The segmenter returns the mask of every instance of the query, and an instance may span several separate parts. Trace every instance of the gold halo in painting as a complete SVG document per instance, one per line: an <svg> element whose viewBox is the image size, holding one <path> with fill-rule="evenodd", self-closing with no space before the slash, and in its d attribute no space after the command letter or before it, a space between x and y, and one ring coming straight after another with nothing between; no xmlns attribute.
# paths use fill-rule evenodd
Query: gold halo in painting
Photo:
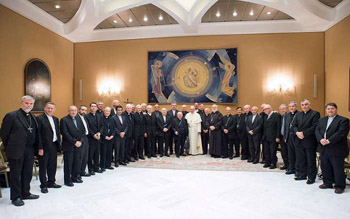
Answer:
<svg viewBox="0 0 350 219"><path fill-rule="evenodd" d="M180 63L176 68L174 72L174 84L177 91L187 96L197 96L203 94L203 91L207 90L209 82L209 70L205 64L199 60L187 58L187 59Z"/></svg>

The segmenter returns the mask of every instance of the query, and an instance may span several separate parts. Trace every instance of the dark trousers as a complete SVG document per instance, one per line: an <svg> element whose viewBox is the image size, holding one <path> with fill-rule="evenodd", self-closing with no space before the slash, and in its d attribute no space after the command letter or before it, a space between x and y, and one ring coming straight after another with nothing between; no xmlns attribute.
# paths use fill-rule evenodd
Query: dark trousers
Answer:
<svg viewBox="0 0 350 219"><path fill-rule="evenodd" d="M87 136L85 136L83 141L84 145L82 152L83 154L82 153L83 158L82 159L81 170L81 174L85 174L86 169L89 158L89 141Z"/></svg>
<svg viewBox="0 0 350 219"><path fill-rule="evenodd" d="M175 141L174 136L175 135L174 132L171 130L167 131L169 132L168 135L169 133L168 139L169 137L169 148L170 154L173 154L174 148L173 150L174 144L174 139Z"/></svg>
<svg viewBox="0 0 350 219"><path fill-rule="evenodd" d="M125 138L126 137L122 138L118 136L118 137L115 138L114 143L114 162L116 165L120 163L121 162L126 162L125 157Z"/></svg>
<svg viewBox="0 0 350 219"><path fill-rule="evenodd" d="M44 150L44 155L42 156L38 156L39 166L39 176L41 185L40 186L41 188L45 188L49 185L53 185L56 181L55 177L57 168L57 149L59 146L57 140L53 145Z"/></svg>
<svg viewBox="0 0 350 219"><path fill-rule="evenodd" d="M265 140L264 139L263 144L265 143L264 147L263 147L265 159L265 164L269 165L274 164L272 165L276 165L277 161L277 155L276 157L277 152L277 148L278 144L275 140L271 141L267 140Z"/></svg>
<svg viewBox="0 0 350 219"><path fill-rule="evenodd" d="M234 142L234 150L235 148L234 156L238 157L240 156L241 142L239 137L235 137L233 140Z"/></svg>
<svg viewBox="0 0 350 219"><path fill-rule="evenodd" d="M284 166L288 168L289 164L288 151L288 146L286 142L285 141L284 137L281 137L280 140L281 150L281 154L284 165Z"/></svg>
<svg viewBox="0 0 350 219"><path fill-rule="evenodd" d="M157 132L154 138L153 146L155 150L154 152L155 154L159 154L160 153L159 150L159 136Z"/></svg>
<svg viewBox="0 0 350 219"><path fill-rule="evenodd" d="M289 161L288 170L293 171L297 174L298 172L298 165L296 159L296 154L295 141L295 137L291 135L288 139L288 159Z"/></svg>
<svg viewBox="0 0 350 219"><path fill-rule="evenodd" d="M134 145L134 141L132 137L127 137L125 141L125 158L130 161L132 156L132 152Z"/></svg>
<svg viewBox="0 0 350 219"><path fill-rule="evenodd" d="M154 140L155 136L153 134L149 133L147 134L147 138L145 138L146 142L145 151L145 155L146 153L148 157L155 156L155 150L154 145L155 147Z"/></svg>
<svg viewBox="0 0 350 219"><path fill-rule="evenodd" d="M331 186L331 185L335 184L334 186L335 188L339 188L344 190L346 186L346 176L344 172L344 157L340 156L333 156L328 153L328 151L324 151L321 155L321 167L323 176L323 180L324 184Z"/></svg>
<svg viewBox="0 0 350 219"><path fill-rule="evenodd" d="M99 170L99 166L100 150L100 141L93 138L94 137L89 137L89 151L88 166L89 172L95 171L95 172Z"/></svg>
<svg viewBox="0 0 350 219"><path fill-rule="evenodd" d="M136 158L143 157L144 151L144 135L138 135L140 136L135 136L135 145L134 158Z"/></svg>
<svg viewBox="0 0 350 219"><path fill-rule="evenodd" d="M316 178L317 173L316 162L316 147L305 147L305 143L301 140L299 140L300 143L296 145L296 154L298 166L298 172L297 176L302 177L306 177L306 176L311 180L315 180Z"/></svg>
<svg viewBox="0 0 350 219"><path fill-rule="evenodd" d="M250 136L248 137L249 141L249 147L250 157L252 158L249 158L255 162L259 162L260 156L260 138L255 138L252 136Z"/></svg>
<svg viewBox="0 0 350 219"><path fill-rule="evenodd" d="M239 134L240 142L241 140L242 149L241 153L242 157L242 159L249 159L250 157L249 149L248 136L245 134Z"/></svg>
<svg viewBox="0 0 350 219"><path fill-rule="evenodd" d="M228 134L223 133L222 138L223 136L222 145L222 157L233 157L233 148L234 142L232 138L229 138Z"/></svg>
<svg viewBox="0 0 350 219"><path fill-rule="evenodd" d="M180 134L176 136L175 139L175 150L176 156L179 156L183 154L184 152L184 145L186 138L186 136L184 135L180 135Z"/></svg>
<svg viewBox="0 0 350 219"><path fill-rule="evenodd" d="M73 159L72 180L73 181L77 180L80 176L81 171L81 167L83 158L83 153L85 145L84 144L84 140L81 146L82 147L74 147Z"/></svg>
<svg viewBox="0 0 350 219"><path fill-rule="evenodd" d="M267 151L266 150L267 147L270 147L267 145L267 141L261 141L262 151L262 161L265 162L266 154Z"/></svg>
<svg viewBox="0 0 350 219"><path fill-rule="evenodd" d="M166 133L165 132L163 136L159 136L159 141L158 148L159 152L161 155L168 154L169 144L170 146L169 139L169 135Z"/></svg>
<svg viewBox="0 0 350 219"><path fill-rule="evenodd" d="M114 144L114 139L110 140L103 140L101 144L100 157L100 168L105 169L111 167L112 159L112 148Z"/></svg>
<svg viewBox="0 0 350 219"><path fill-rule="evenodd" d="M10 190L10 199L13 200L19 197L24 197L30 195L30 184L32 177L33 168L34 160L34 147L32 146L26 146L23 156L19 159L14 159L8 158L10 169L10 183L11 181Z"/></svg>
<svg viewBox="0 0 350 219"><path fill-rule="evenodd" d="M67 184L72 182L73 163L74 152L72 151L64 151L63 160L64 158L64 183Z"/></svg>
<svg viewBox="0 0 350 219"><path fill-rule="evenodd" d="M209 131L208 133L204 133L202 130L201 134L201 138L203 151L203 154L207 154L208 152L209 136Z"/></svg>

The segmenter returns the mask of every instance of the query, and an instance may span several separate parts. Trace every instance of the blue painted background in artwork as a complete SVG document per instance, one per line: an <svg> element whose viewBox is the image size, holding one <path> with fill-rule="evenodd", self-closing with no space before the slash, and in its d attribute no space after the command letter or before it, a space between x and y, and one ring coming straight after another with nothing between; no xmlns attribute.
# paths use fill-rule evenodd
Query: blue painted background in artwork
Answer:
<svg viewBox="0 0 350 219"><path fill-rule="evenodd" d="M169 103L173 102L182 103L192 103L196 102L205 103L237 103L238 90L237 75L237 48L230 49L206 50L167 51L169 52L148 52L148 103ZM201 93L197 96L190 96L177 92L174 86L173 77L174 68L180 62L189 57L205 63L208 69L210 77L210 82L203 93ZM232 66L233 63L234 69L232 76L227 76L225 81L227 82L224 91L222 88L223 80L226 73L233 71L225 70L225 66ZM227 89L232 91L230 93Z"/></svg>

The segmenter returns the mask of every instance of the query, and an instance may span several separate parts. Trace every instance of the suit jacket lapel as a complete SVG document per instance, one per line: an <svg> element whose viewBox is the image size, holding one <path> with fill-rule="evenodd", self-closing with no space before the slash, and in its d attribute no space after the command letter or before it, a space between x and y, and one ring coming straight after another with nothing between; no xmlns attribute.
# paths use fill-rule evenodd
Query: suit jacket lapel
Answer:
<svg viewBox="0 0 350 219"><path fill-rule="evenodd" d="M17 116L20 121L25 128L26 130L28 127L28 125L26 120L22 112L21 113L19 109L17 112Z"/></svg>
<svg viewBox="0 0 350 219"><path fill-rule="evenodd" d="M47 123L48 124L49 124L50 129L53 134L53 131L49 120L46 114L44 114L44 118ZM54 117L52 117L54 122L55 123ZM56 127L56 124L55 125Z"/></svg>

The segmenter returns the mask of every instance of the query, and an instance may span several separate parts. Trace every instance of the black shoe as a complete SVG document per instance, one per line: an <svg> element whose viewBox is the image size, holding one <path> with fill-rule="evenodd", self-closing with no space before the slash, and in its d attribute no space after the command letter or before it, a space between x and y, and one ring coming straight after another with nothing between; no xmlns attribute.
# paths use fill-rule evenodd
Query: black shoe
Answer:
<svg viewBox="0 0 350 219"><path fill-rule="evenodd" d="M76 180L72 180L73 183L83 183L83 180L77 179Z"/></svg>
<svg viewBox="0 0 350 219"><path fill-rule="evenodd" d="M152 155L152 157L158 157L156 155Z"/></svg>
<svg viewBox="0 0 350 219"><path fill-rule="evenodd" d="M126 166L128 165L124 162L119 162L120 165Z"/></svg>
<svg viewBox="0 0 350 219"><path fill-rule="evenodd" d="M295 174L295 171L289 170L284 174L288 175Z"/></svg>
<svg viewBox="0 0 350 219"><path fill-rule="evenodd" d="M261 161L260 164L265 164L265 161Z"/></svg>
<svg viewBox="0 0 350 219"><path fill-rule="evenodd" d="M283 166L279 168L281 169L279 170L285 170L289 169L285 166Z"/></svg>
<svg viewBox="0 0 350 219"><path fill-rule="evenodd" d="M169 154L165 154L166 157L170 157L170 155Z"/></svg>
<svg viewBox="0 0 350 219"><path fill-rule="evenodd" d="M295 177L294 179L297 181L306 180L308 178L304 177Z"/></svg>
<svg viewBox="0 0 350 219"><path fill-rule="evenodd" d="M264 163L263 168L269 168L271 166L269 164L265 164Z"/></svg>
<svg viewBox="0 0 350 219"><path fill-rule="evenodd" d="M80 175L83 177L90 177L91 175L91 174L84 172Z"/></svg>
<svg viewBox="0 0 350 219"><path fill-rule="evenodd" d="M136 161L138 161L140 159L137 157L133 159Z"/></svg>
<svg viewBox="0 0 350 219"><path fill-rule="evenodd" d="M119 163L115 163L115 168L118 168L119 167Z"/></svg>
<svg viewBox="0 0 350 219"><path fill-rule="evenodd" d="M269 168L270 169L276 169L276 165L275 164L271 164Z"/></svg>
<svg viewBox="0 0 350 219"><path fill-rule="evenodd" d="M50 184L46 187L49 188L61 188L62 186L55 183L51 184Z"/></svg>
<svg viewBox="0 0 350 219"><path fill-rule="evenodd" d="M226 154L225 156L221 156L222 160L223 159L229 158L228 157Z"/></svg>
<svg viewBox="0 0 350 219"><path fill-rule="evenodd" d="M178 155L175 156L178 158L180 158L180 156Z"/></svg>
<svg viewBox="0 0 350 219"><path fill-rule="evenodd" d="M25 204L22 199L18 197L19 198L15 198L17 199L12 200L12 204L15 206L20 207L18 206L23 206Z"/></svg>
<svg viewBox="0 0 350 219"><path fill-rule="evenodd" d="M113 170L115 169L113 167L109 167L106 169ZM118 164L117 163L117 165L118 165Z"/></svg>
<svg viewBox="0 0 350 219"><path fill-rule="evenodd" d="M340 188L336 188L335 191L336 194L341 194L345 191L344 190Z"/></svg>
<svg viewBox="0 0 350 219"><path fill-rule="evenodd" d="M100 169L94 172L98 173L102 173L105 172L101 169Z"/></svg>
<svg viewBox="0 0 350 219"><path fill-rule="evenodd" d="M130 162L135 162L135 159L134 158L130 158Z"/></svg>
<svg viewBox="0 0 350 219"><path fill-rule="evenodd" d="M96 174L95 173L94 171L90 171L89 173L91 176Z"/></svg>
<svg viewBox="0 0 350 219"><path fill-rule="evenodd" d="M312 180L308 179L306 183L307 184L309 185L315 183L315 180Z"/></svg>
<svg viewBox="0 0 350 219"><path fill-rule="evenodd" d="M71 182L69 183L65 183L63 184L69 187L73 187L75 185Z"/></svg>
<svg viewBox="0 0 350 219"><path fill-rule="evenodd" d="M254 161L254 160L251 159L246 162L251 163Z"/></svg>
<svg viewBox="0 0 350 219"><path fill-rule="evenodd" d="M322 184L318 187L321 189L333 189L333 186L332 185Z"/></svg>
<svg viewBox="0 0 350 219"><path fill-rule="evenodd" d="M235 155L234 158L241 156L239 155Z"/></svg>
<svg viewBox="0 0 350 219"><path fill-rule="evenodd" d="M249 159L245 157L241 157L241 160L247 160Z"/></svg>
<svg viewBox="0 0 350 219"><path fill-rule="evenodd" d="M48 193L48 189L45 187L43 188L41 188L41 193L45 193L44 194Z"/></svg>
<svg viewBox="0 0 350 219"><path fill-rule="evenodd" d="M101 171L104 172L107 170L105 168L101 168Z"/></svg>
<svg viewBox="0 0 350 219"><path fill-rule="evenodd" d="M143 157L141 157L138 159L144 160L146 159L142 156Z"/></svg>
<svg viewBox="0 0 350 219"><path fill-rule="evenodd" d="M230 156L229 159L232 160L233 158L233 156Z"/></svg>
<svg viewBox="0 0 350 219"><path fill-rule="evenodd" d="M259 162L258 161L254 161L253 164L258 164Z"/></svg>
<svg viewBox="0 0 350 219"><path fill-rule="evenodd" d="M29 195L22 198L23 200L27 200L38 199L39 197L39 195L29 194Z"/></svg>

